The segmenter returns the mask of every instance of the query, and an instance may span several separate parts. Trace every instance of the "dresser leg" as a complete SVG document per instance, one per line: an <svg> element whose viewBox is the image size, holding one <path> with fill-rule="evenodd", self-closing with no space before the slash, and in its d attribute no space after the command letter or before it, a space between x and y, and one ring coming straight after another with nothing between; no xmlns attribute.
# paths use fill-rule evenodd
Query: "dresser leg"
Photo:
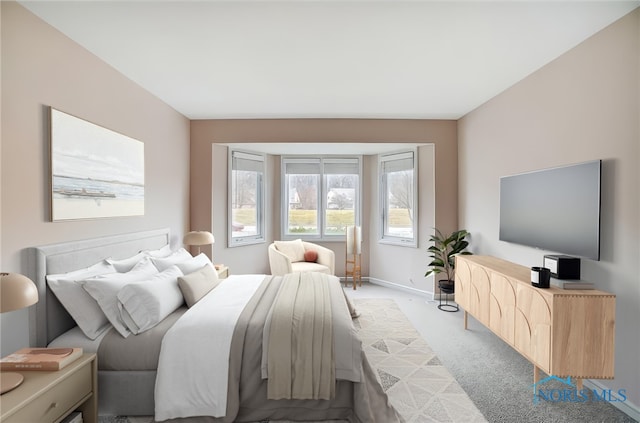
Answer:
<svg viewBox="0 0 640 423"><path fill-rule="evenodd" d="M534 385L538 383L539 379L539 369L538 367L534 365L533 372L533 381Z"/></svg>
<svg viewBox="0 0 640 423"><path fill-rule="evenodd" d="M468 327L468 314L466 310L463 312L463 316L464 328L466 331Z"/></svg>

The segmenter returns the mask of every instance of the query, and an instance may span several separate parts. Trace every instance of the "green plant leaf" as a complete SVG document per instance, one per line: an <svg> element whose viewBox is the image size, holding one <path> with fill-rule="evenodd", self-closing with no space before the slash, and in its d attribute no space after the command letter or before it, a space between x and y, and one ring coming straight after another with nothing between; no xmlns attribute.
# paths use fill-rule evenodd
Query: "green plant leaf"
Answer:
<svg viewBox="0 0 640 423"><path fill-rule="evenodd" d="M444 267L444 262L442 259L436 258L435 259L430 262L432 263L429 263L429 266L434 267Z"/></svg>
<svg viewBox="0 0 640 423"><path fill-rule="evenodd" d="M468 247L469 243L465 238L470 234L467 230L463 229L455 231L446 237L440 230L434 228L435 234L430 236L430 241L433 244L427 248L431 260L428 266L429 268L425 274L425 277L433 274L446 273L448 280L453 280L455 264L455 256L459 254L469 255L473 253L464 250Z"/></svg>

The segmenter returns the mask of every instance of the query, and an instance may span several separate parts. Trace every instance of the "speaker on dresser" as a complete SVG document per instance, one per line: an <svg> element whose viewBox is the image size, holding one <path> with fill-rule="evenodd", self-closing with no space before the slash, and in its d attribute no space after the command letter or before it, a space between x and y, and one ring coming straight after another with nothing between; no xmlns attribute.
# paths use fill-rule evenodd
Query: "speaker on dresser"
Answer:
<svg viewBox="0 0 640 423"><path fill-rule="evenodd" d="M551 276L557 279L580 279L580 258L564 255L545 255L543 260L544 262L544 267L549 268L551 272Z"/></svg>

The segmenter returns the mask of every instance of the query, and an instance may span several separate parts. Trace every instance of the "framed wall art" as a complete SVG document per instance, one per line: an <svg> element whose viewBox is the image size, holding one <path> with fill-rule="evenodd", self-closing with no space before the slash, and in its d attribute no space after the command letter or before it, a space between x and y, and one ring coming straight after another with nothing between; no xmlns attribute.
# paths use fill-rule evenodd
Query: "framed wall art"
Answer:
<svg viewBox="0 0 640 423"><path fill-rule="evenodd" d="M144 215L144 195L145 191L144 164L144 143L137 140L52 108L50 108L51 194L51 220L57 221Z"/></svg>

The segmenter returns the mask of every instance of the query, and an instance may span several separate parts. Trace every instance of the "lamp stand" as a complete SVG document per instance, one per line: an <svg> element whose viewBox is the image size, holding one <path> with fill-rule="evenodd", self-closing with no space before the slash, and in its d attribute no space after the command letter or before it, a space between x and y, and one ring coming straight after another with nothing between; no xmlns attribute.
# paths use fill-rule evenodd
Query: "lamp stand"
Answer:
<svg viewBox="0 0 640 423"><path fill-rule="evenodd" d="M346 237L347 243L345 262L345 280L346 284L350 275L352 278L353 289L356 290L357 285L362 286L361 271L361 255L360 253L361 231L360 227L355 226L347 228L347 233Z"/></svg>
<svg viewBox="0 0 640 423"><path fill-rule="evenodd" d="M0 395L10 391L19 386L23 382L24 378L21 374L13 372L0 372L0 380L1 384L0 389Z"/></svg>

